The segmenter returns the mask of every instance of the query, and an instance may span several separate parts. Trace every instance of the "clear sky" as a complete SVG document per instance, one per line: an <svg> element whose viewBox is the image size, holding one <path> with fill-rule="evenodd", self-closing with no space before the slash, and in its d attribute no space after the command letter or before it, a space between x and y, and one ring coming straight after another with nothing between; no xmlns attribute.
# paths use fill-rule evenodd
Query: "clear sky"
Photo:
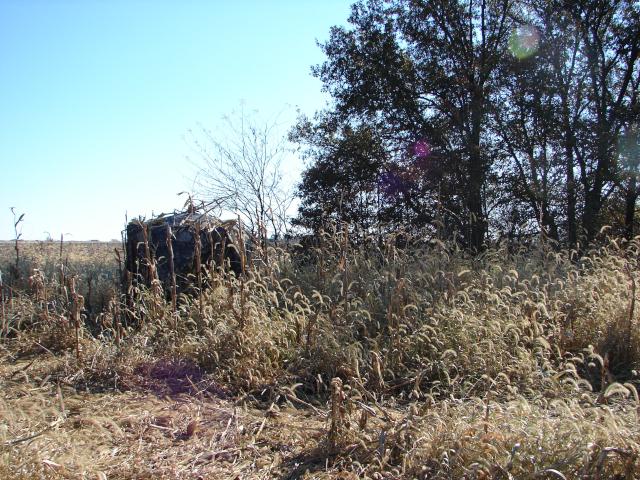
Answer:
<svg viewBox="0 0 640 480"><path fill-rule="evenodd" d="M310 67L325 58L315 40L326 41L331 25L347 23L350 0L211 0L207 1L77 0L0 0L0 240L14 238L12 208L25 215L22 229L23 239L59 238L62 232L68 240L119 239L126 217L171 211L185 203L176 193L191 189L195 166L184 158L192 151L185 139L188 130L201 124L215 132L223 115L239 109L241 103L269 119L289 105L311 115L327 102L319 81L311 76ZM299 165L291 165L287 172L299 171Z"/></svg>

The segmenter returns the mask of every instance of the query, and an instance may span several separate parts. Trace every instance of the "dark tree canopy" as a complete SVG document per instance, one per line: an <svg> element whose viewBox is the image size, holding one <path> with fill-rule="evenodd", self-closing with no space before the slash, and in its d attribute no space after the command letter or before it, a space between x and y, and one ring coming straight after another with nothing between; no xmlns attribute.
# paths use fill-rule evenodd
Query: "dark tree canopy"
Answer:
<svg viewBox="0 0 640 480"><path fill-rule="evenodd" d="M303 144L311 161L299 188L302 201L298 223L314 229L327 219L346 221L366 231L394 228L414 229L437 228L439 234L456 234L471 250L481 250L488 237L513 236L543 231L547 236L570 244L594 238L603 224L622 218L627 234L632 234L635 218L637 159L640 17L637 1L501 0L371 0L354 3L347 27L333 27L328 41L322 47L328 59L312 69L334 100L331 108L299 122L291 137ZM611 214L622 207L623 216Z"/></svg>

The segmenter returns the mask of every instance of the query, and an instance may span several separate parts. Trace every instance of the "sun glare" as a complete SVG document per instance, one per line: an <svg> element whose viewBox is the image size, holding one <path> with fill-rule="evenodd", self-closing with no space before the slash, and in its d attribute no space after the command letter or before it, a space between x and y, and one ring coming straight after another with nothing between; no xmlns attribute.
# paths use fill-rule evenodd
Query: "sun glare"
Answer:
<svg viewBox="0 0 640 480"><path fill-rule="evenodd" d="M540 33L536 27L529 25L522 25L514 30L509 39L509 50L517 59L525 59L535 54L538 49L540 38Z"/></svg>

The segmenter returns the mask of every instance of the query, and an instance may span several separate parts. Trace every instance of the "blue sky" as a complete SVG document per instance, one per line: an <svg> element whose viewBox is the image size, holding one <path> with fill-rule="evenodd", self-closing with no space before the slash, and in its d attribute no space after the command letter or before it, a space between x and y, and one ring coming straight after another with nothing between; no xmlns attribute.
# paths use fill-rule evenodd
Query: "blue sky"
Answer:
<svg viewBox="0 0 640 480"><path fill-rule="evenodd" d="M12 207L25 216L22 228L23 239L59 238L61 233L71 240L119 238L125 218L178 209L185 200L176 193L191 189L195 166L184 158L192 152L185 138L187 131L201 124L224 137L221 118L240 108L241 103L267 120L285 110L285 121L295 119L295 106L310 115L327 102L319 81L310 75L310 66L323 62L323 55L315 40L326 41L331 25L344 24L350 12L349 0L197 1L111 1L0 0L0 239L13 239ZM292 183L301 165L293 159L287 169Z"/></svg>

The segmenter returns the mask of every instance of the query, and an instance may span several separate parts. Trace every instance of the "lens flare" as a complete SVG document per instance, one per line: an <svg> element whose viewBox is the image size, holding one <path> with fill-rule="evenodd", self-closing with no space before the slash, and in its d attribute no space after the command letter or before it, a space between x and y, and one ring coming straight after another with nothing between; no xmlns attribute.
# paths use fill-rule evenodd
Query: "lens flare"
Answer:
<svg viewBox="0 0 640 480"><path fill-rule="evenodd" d="M415 157L420 158L425 158L431 155L431 147L427 141L423 140L419 140L413 144L412 148L412 152Z"/></svg>
<svg viewBox="0 0 640 480"><path fill-rule="evenodd" d="M619 138L618 145L618 151L621 169L623 173L630 175L638 175L640 172L640 136L638 130L628 130Z"/></svg>
<svg viewBox="0 0 640 480"><path fill-rule="evenodd" d="M433 160L432 153L432 148L429 142L424 139L420 139L412 143L407 143L406 155L400 163L394 165L381 175L379 180L379 184L382 190L387 196L392 197L408 191L415 187L416 185L429 169L430 164Z"/></svg>
<svg viewBox="0 0 640 480"><path fill-rule="evenodd" d="M525 59L536 53L540 40L540 35L538 30L536 27L529 25L523 25L514 30L509 39L509 49L514 56L519 59Z"/></svg>
<svg viewBox="0 0 640 480"><path fill-rule="evenodd" d="M386 195L391 197L395 196L406 189L406 185L403 178L398 172L392 170L382 174L380 178L380 186L383 191Z"/></svg>

